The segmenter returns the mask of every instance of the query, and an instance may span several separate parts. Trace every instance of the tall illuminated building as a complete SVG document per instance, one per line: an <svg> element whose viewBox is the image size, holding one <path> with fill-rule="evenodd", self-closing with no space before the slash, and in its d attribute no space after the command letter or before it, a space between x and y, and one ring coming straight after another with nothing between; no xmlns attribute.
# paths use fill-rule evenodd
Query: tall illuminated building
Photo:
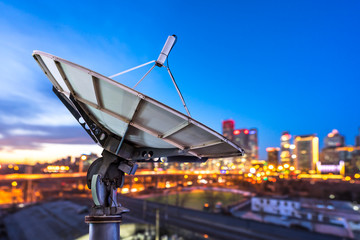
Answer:
<svg viewBox="0 0 360 240"><path fill-rule="evenodd" d="M359 133L355 138L355 146L360 146L360 127L359 129Z"/></svg>
<svg viewBox="0 0 360 240"><path fill-rule="evenodd" d="M268 166L272 165L273 167L277 168L279 161L279 153L280 149L279 148L269 147L265 150L267 151L268 158L267 156Z"/></svg>
<svg viewBox="0 0 360 240"><path fill-rule="evenodd" d="M237 129L233 131L233 139L235 143L242 147L246 150L248 150L249 140L249 130L247 129Z"/></svg>
<svg viewBox="0 0 360 240"><path fill-rule="evenodd" d="M250 160L257 160L257 148L258 150L257 143L257 133L256 129L250 129L252 130L244 129L237 129L233 131L233 141L240 146L245 150L245 157Z"/></svg>
<svg viewBox="0 0 360 240"><path fill-rule="evenodd" d="M235 124L234 120L224 120L222 123L222 127L223 135L230 140L231 140L245 150L245 158L249 160L258 160L258 131L256 128L246 129L234 129L235 125Z"/></svg>
<svg viewBox="0 0 360 240"><path fill-rule="evenodd" d="M345 146L345 140L344 136L340 135L338 131L338 130L335 129L325 137L324 142L324 148L341 147Z"/></svg>
<svg viewBox="0 0 360 240"><path fill-rule="evenodd" d="M259 159L258 150L258 130L255 128L253 128L249 130L249 141L248 143L250 152L250 156L252 160L257 160Z"/></svg>
<svg viewBox="0 0 360 240"><path fill-rule="evenodd" d="M281 163L291 163L291 135L289 134L290 133L286 131L282 133L280 140L280 150L281 148L280 159Z"/></svg>
<svg viewBox="0 0 360 240"><path fill-rule="evenodd" d="M323 148L320 154L320 159L321 164L331 165L335 165L339 163L340 159L339 153L337 148L335 147L333 148ZM338 147L341 148L343 147Z"/></svg>
<svg viewBox="0 0 360 240"><path fill-rule="evenodd" d="M333 131L328 134L327 135L324 140L324 147L321 152L320 155L320 160L321 164L332 165L338 165L340 160L339 152L338 152L336 148L343 147L345 146L345 140L344 136L340 135L338 131L339 130L334 129Z"/></svg>
<svg viewBox="0 0 360 240"><path fill-rule="evenodd" d="M295 147L294 151L295 159L295 165L296 169L303 171L315 170L316 166L316 164L319 160L319 140L315 133L311 135L306 135L296 136L294 141Z"/></svg>
<svg viewBox="0 0 360 240"><path fill-rule="evenodd" d="M345 175L353 175L360 172L360 146L347 146L345 147L340 147L336 148L337 153L338 151L339 163L342 162L344 163L345 171Z"/></svg>
<svg viewBox="0 0 360 240"><path fill-rule="evenodd" d="M233 140L233 136L234 126L235 124L234 120L224 120L222 123L222 132L225 137L230 140Z"/></svg>

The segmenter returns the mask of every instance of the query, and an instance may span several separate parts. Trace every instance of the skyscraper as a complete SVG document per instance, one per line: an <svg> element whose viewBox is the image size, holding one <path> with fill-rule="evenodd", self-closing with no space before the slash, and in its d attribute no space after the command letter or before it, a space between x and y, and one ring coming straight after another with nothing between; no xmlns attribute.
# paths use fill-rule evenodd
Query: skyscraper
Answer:
<svg viewBox="0 0 360 240"><path fill-rule="evenodd" d="M235 143L244 148L246 156L247 159L252 160L258 160L258 146L257 129L253 128L251 129L237 129L233 131L233 139Z"/></svg>
<svg viewBox="0 0 360 240"><path fill-rule="evenodd" d="M352 175L359 172L360 154L360 147L347 146L345 147L339 147L335 149L338 153L339 162L343 162L345 166L345 175Z"/></svg>
<svg viewBox="0 0 360 240"><path fill-rule="evenodd" d="M296 157L295 158L295 163L296 169L303 171L315 170L316 164L318 162L319 158L319 140L315 133L311 135L306 135L296 136L294 142L295 146L294 153Z"/></svg>
<svg viewBox="0 0 360 240"><path fill-rule="evenodd" d="M330 165L336 165L339 163L340 159L339 152L338 153L338 148L334 147L330 147L332 148L323 148L320 154L320 160L321 164ZM343 147L338 147L341 148Z"/></svg>
<svg viewBox="0 0 360 240"><path fill-rule="evenodd" d="M248 150L246 153L249 154L249 131L248 129L237 129L233 131L233 138L234 142L245 149L245 151Z"/></svg>
<svg viewBox="0 0 360 240"><path fill-rule="evenodd" d="M258 160L258 132L256 128L246 129L234 129L235 124L234 120L223 120L222 125L223 135L230 140L234 141L234 142L245 150L245 157L249 160Z"/></svg>
<svg viewBox="0 0 360 240"><path fill-rule="evenodd" d="M324 148L337 147L343 147L345 144L345 140L344 136L340 135L338 131L338 130L335 129L325 137L324 142Z"/></svg>
<svg viewBox="0 0 360 240"><path fill-rule="evenodd" d="M223 134L227 139L232 140L233 140L233 135L234 127L235 123L234 120L224 120L222 123L222 130Z"/></svg>
<svg viewBox="0 0 360 240"><path fill-rule="evenodd" d="M280 146L281 151L280 156L281 163L290 163L291 157L291 147L290 149L291 143L291 135L289 134L290 133L286 131L282 133L280 140Z"/></svg>
<svg viewBox="0 0 360 240"><path fill-rule="evenodd" d="M359 133L355 138L355 146L360 146L360 127L359 129Z"/></svg>
<svg viewBox="0 0 360 240"><path fill-rule="evenodd" d="M252 160L257 160L259 159L258 150L258 130L255 128L253 128L249 130L249 144L250 156Z"/></svg>
<svg viewBox="0 0 360 240"><path fill-rule="evenodd" d="M346 146L345 145L345 140L344 136L340 135L338 131L338 130L335 129L327 135L324 140L324 147L321 152L320 156L320 160L321 164L332 165L338 165L340 160L339 152L335 149L337 148Z"/></svg>
<svg viewBox="0 0 360 240"><path fill-rule="evenodd" d="M271 165L276 168L277 168L279 160L279 153L280 149L279 148L269 147L266 150L268 155L267 159L269 167Z"/></svg>

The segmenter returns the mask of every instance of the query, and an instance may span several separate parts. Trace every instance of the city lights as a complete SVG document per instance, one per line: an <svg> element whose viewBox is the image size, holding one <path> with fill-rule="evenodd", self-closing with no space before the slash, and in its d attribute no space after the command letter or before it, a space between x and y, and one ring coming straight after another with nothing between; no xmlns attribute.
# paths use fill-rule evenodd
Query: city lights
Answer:
<svg viewBox="0 0 360 240"><path fill-rule="evenodd" d="M44 171L46 173L59 173L68 172L70 169L70 167L68 166L50 165L48 165Z"/></svg>
<svg viewBox="0 0 360 240"><path fill-rule="evenodd" d="M359 184L360 172L356 172L351 174L346 170L345 161L339 161L339 165L331 164L322 164L319 155L315 155L312 149L318 145L318 139L313 135L307 135L305 136L296 136L294 145L289 141L282 144L281 147L272 147L266 148L268 155L268 159L264 160L260 160L249 155L245 155L240 157L215 159L210 159L205 163L196 164L192 163L184 163L178 164L157 162L152 168L146 169L140 169L137 173L136 177L131 178L134 184L125 183L125 187L118 191L124 194L133 193L141 194L141 191L149 187L144 185L149 183L148 176L152 174L151 178L162 175L167 175L156 181L156 188L166 190L171 192L176 189L183 187L196 188L202 187L231 188L237 189L240 183L245 188L250 185L258 185L254 188L261 192L274 193L278 194L278 184L280 181L280 186L286 181L308 181L310 186L319 182L340 182L348 184ZM33 179L53 177L57 176L61 179L72 178L79 176L85 177L88 165L94 158L90 155L83 155L75 158L76 162L68 160L68 163L63 159L56 163L43 165L41 169L42 174L30 174ZM13 164L3 165L3 169L14 175L21 175L26 168L21 164ZM351 147L344 147L334 148L333 153L340 154L343 156L351 152L351 156L358 153L360 147L355 146ZM8 187L13 191L18 190L22 192L25 184L18 184L23 181L16 178L16 181L9 181ZM82 191L90 191L85 184L76 183L73 188ZM335 191L330 191L325 197L329 201L335 199L339 193ZM238 137L244 136L246 129L241 129L232 131L233 134L239 133ZM352 207L355 211L359 211L358 207L355 203ZM83 164L83 171L78 170L80 163ZM166 178L174 175L177 177L171 180ZM64 183L63 187L68 186L68 183ZM310 164L316 162L315 167ZM307 161L302 163L298 161L304 161L304 158ZM347 159L347 163L352 162ZM244 186L242 182L247 182Z"/></svg>

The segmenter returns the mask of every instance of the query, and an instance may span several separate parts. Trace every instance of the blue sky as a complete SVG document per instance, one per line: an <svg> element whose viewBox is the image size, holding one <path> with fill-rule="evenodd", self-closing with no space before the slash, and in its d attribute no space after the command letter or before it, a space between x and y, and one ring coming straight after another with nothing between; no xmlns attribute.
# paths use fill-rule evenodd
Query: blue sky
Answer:
<svg viewBox="0 0 360 240"><path fill-rule="evenodd" d="M360 59L360 1L279 1L166 1L162 2L140 1L114 1L110 2L88 1L0 1L0 70L1 74L0 115L0 161L19 160L25 159L29 162L51 160L66 154L78 154L92 150L100 152L51 91L51 85L31 56L33 49L45 51L92 69L105 75L110 75L151 60L156 59L168 35L175 34L179 37L169 59L169 64L194 118L221 132L221 121L230 118L235 120L237 128L257 127L259 131L260 157L266 159L265 147L279 146L281 131L289 131L293 135L317 133L322 144L324 136L334 128L346 136L346 143L352 145L360 123L359 99ZM164 69L156 69L137 89L154 98L183 111L180 101L170 79ZM144 68L129 76L115 79L131 87L148 68Z"/></svg>

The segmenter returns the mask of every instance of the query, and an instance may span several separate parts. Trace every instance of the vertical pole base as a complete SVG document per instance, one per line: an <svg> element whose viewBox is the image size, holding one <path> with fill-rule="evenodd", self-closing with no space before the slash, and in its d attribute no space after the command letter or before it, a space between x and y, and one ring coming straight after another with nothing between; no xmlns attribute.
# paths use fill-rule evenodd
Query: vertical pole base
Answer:
<svg viewBox="0 0 360 240"><path fill-rule="evenodd" d="M120 240L120 223L122 222L122 218L121 215L116 215L114 216L86 216L85 218L85 222L89 224L89 240Z"/></svg>

